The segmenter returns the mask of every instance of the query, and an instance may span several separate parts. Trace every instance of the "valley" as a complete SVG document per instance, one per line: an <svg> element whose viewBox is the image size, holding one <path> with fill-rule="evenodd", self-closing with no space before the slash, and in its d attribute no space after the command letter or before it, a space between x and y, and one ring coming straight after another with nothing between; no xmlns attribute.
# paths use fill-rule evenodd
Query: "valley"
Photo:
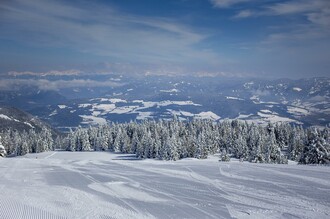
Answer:
<svg viewBox="0 0 330 219"><path fill-rule="evenodd" d="M67 131L78 126L87 127L91 125L103 124L111 122L121 122L140 121L146 119L172 119L175 115L179 120L208 119L215 121L238 119L265 125L269 122L286 122L307 127L312 125L324 126L330 123L330 80L326 78L317 78L294 80L265 80L249 78L234 79L217 77L187 77L151 76L142 77L134 76L126 76L115 74L96 75L90 84L82 87L75 85L59 90L52 88L48 89L35 86L29 87L29 91L25 92L26 88L23 83L16 91L0 91L0 101L1 105L11 105L27 111L45 121L61 131ZM65 80L68 84L78 78L86 80L84 75L66 76ZM54 76L47 78L45 75L44 79L55 84L63 78ZM100 82L113 84L113 86L105 86Z"/></svg>

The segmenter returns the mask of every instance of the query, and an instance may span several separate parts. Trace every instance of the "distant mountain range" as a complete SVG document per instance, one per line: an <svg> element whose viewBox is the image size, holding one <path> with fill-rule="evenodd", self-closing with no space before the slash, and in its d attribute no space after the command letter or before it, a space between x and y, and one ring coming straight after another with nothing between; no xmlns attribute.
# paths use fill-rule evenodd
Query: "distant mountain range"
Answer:
<svg viewBox="0 0 330 219"><path fill-rule="evenodd" d="M110 122L127 122L131 120L154 119L170 119L175 115L182 120L197 118L211 119L215 121L226 119L239 119L257 123L278 122L287 122L309 126L315 125L324 126L330 124L330 78L316 78L296 80L283 79L277 80L266 80L246 78L234 79L215 77L176 77L154 76L140 77L111 74L103 75L95 75L92 80L85 76L52 76L43 76L42 81L53 84L58 84L58 80L64 81L67 85L59 89L40 88L40 85L29 85L23 84L13 89L7 89L0 91L0 104L14 106L27 111L41 119L62 130L67 130L71 127L85 126ZM34 76L28 80L41 80ZM81 80L88 83L81 85ZM115 86L105 86L111 83Z"/></svg>

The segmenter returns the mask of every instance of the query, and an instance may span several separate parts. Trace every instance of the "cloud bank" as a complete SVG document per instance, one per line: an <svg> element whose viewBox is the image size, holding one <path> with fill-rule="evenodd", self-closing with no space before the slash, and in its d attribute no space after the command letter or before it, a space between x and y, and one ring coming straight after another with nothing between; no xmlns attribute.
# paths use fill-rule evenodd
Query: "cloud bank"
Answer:
<svg viewBox="0 0 330 219"><path fill-rule="evenodd" d="M123 85L121 84L123 83L118 83L110 80L108 81L101 81L80 79L68 80L58 80L52 81L44 79L37 79L39 80L31 79L4 79L0 81L0 90L18 90L22 88L23 87L36 87L41 90L54 90L56 91L67 88L75 88L86 87L90 88L97 87L115 87Z"/></svg>
<svg viewBox="0 0 330 219"><path fill-rule="evenodd" d="M53 70L45 72L36 72L26 71L22 72L12 71L8 72L9 77L10 76L15 76L13 77L26 75L33 76L37 76L41 77L48 76L71 76L78 75L82 73L83 72L79 70L75 70L71 69L73 70L65 70L63 71Z"/></svg>
<svg viewBox="0 0 330 219"><path fill-rule="evenodd" d="M254 0L210 0L210 1L213 5L214 7L221 8L227 8L239 3L250 2Z"/></svg>

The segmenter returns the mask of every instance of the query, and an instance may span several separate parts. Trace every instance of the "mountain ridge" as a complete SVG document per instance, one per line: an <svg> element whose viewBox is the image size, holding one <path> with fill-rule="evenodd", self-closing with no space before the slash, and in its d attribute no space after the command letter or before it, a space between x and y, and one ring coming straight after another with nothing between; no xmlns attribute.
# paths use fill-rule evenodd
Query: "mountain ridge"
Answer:
<svg viewBox="0 0 330 219"><path fill-rule="evenodd" d="M232 78L208 77L188 77L184 76L174 77L158 76L136 77L130 75L110 74L93 76L84 75L66 76L67 84L72 80L92 78L89 81L115 81L121 85L115 86L94 86L94 84L84 86L74 85L62 89L47 91L40 91L37 86L30 90L29 96L24 103L16 104L20 108L34 115L60 129L67 129L79 126L86 126L109 122L128 122L132 120L153 119L170 119L175 115L182 120L197 118L211 119L215 121L227 119L239 119L257 123L278 122L287 122L307 126L324 126L330 124L330 78L322 77L296 79L284 79ZM0 98L0 102L9 103L15 106L15 97L10 101ZM60 77L43 77L43 80L64 80ZM16 95L23 99L25 94L18 88ZM0 97L5 96L6 91L0 91ZM38 99L39 92L43 92L43 98ZM33 98L39 101L30 103Z"/></svg>

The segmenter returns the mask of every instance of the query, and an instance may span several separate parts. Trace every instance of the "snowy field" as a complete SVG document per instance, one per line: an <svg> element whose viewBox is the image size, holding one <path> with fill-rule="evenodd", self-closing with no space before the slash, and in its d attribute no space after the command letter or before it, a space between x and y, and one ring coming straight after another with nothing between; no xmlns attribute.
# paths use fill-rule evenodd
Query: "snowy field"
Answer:
<svg viewBox="0 0 330 219"><path fill-rule="evenodd" d="M38 154L30 154L23 157L0 159L0 188L2 192L0 196L0 218L8 219L27 218L53 219L58 218L170 218L330 218L330 167L320 166L280 165L242 163L238 162L222 163L214 157L207 160L188 159L174 162L151 160L135 160L134 156L101 152L63 152L57 151Z"/></svg>

